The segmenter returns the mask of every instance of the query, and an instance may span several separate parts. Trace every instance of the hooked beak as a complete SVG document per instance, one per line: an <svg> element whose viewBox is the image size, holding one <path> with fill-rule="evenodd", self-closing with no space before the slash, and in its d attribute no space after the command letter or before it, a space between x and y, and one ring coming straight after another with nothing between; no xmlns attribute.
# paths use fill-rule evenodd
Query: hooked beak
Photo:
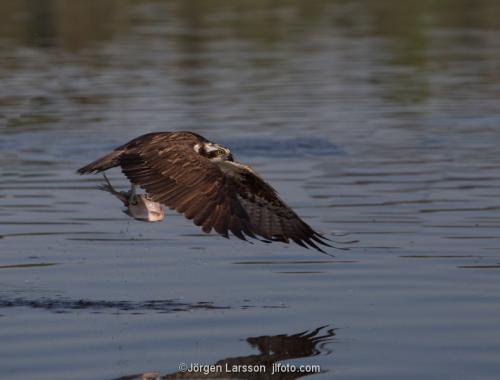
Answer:
<svg viewBox="0 0 500 380"><path fill-rule="evenodd" d="M230 161L233 162L234 160L232 153L231 153L226 157L226 161Z"/></svg>

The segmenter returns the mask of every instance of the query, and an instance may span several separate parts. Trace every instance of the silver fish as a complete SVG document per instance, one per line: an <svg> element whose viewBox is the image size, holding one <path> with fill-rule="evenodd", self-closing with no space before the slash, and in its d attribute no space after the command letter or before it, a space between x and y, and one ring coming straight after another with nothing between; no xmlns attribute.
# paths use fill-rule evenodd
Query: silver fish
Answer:
<svg viewBox="0 0 500 380"><path fill-rule="evenodd" d="M106 183L98 186L99 190L105 191L113 195L121 201L126 208L125 213L136 220L148 222L154 222L164 220L164 211L162 205L149 199L147 194L136 194L134 186L133 188L127 192L123 191L116 191L107 178L103 173Z"/></svg>

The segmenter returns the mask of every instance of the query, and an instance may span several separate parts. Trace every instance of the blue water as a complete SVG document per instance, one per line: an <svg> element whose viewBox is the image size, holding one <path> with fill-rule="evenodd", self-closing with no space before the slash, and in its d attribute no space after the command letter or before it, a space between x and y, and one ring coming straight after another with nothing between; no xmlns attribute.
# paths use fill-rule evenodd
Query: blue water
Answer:
<svg viewBox="0 0 500 380"><path fill-rule="evenodd" d="M181 364L271 364L320 365L320 373L308 373L312 379L496 379L500 370L500 159L497 146L500 141L498 3L480 0L472 6L447 2L343 1L292 2L74 1L70 4L45 0L32 3L3 1L0 5L0 339L0 375L10 379L141 379L144 372L175 379ZM126 217L116 199L96 189L103 179L99 176L78 176L74 170L139 134L161 130L190 130L230 147L236 158L256 169L309 224L335 241L334 258L295 245L252 243L205 234L182 217L168 210L163 223L142 223ZM116 168L108 174L115 187L125 189L129 184ZM306 374L259 374L251 378L298 378Z"/></svg>

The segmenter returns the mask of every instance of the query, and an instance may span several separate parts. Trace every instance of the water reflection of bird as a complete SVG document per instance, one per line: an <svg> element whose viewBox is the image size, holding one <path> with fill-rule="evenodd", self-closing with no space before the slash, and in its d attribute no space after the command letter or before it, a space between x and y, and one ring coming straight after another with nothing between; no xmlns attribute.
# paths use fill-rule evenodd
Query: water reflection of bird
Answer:
<svg viewBox="0 0 500 380"><path fill-rule="evenodd" d="M156 371L121 377L114 380L140 380L144 379L159 380L188 378L195 379L222 378L233 378L257 380L262 379L285 380L291 380L311 375L318 372L276 371L276 363L287 360L310 357L322 354L332 354L326 346L333 341L335 334L335 329L325 329L326 325L313 330L301 332L291 335L286 334L270 336L249 337L245 340L251 347L259 350L259 354L237 357L231 357L220 360L211 365L212 371L201 371L197 372L185 371L180 371L162 376ZM259 371L250 373L224 371L228 368L247 368L257 366L263 366ZM218 372L220 368L224 369Z"/></svg>
<svg viewBox="0 0 500 380"><path fill-rule="evenodd" d="M323 237L302 220L285 202L280 199L275 190L248 166L233 160L233 156L230 150L212 142L197 134L189 132L160 132L142 135L119 147L103 157L79 169L80 174L99 172L118 166L131 182L132 186L131 193L135 191L134 186L139 186L145 190L150 200L163 204L179 212L199 226L207 233L213 230L228 239L228 231L244 241L248 237L256 238L261 237L267 242L274 241L289 243L290 240L306 248L312 247L324 253L318 245L330 246Z"/></svg>

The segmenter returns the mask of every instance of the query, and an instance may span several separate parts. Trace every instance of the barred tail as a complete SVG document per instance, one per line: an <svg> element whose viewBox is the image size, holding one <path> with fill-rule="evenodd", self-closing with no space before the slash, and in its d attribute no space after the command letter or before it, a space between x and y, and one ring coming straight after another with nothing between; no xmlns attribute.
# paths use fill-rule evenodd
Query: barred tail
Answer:
<svg viewBox="0 0 500 380"><path fill-rule="evenodd" d="M78 169L77 172L80 174L86 174L96 172L100 172L111 168L119 165L120 161L120 157L124 151L121 150L116 150L94 161L89 164Z"/></svg>

